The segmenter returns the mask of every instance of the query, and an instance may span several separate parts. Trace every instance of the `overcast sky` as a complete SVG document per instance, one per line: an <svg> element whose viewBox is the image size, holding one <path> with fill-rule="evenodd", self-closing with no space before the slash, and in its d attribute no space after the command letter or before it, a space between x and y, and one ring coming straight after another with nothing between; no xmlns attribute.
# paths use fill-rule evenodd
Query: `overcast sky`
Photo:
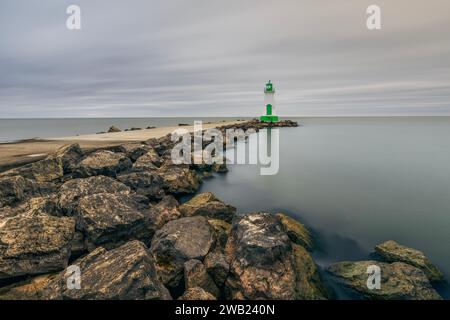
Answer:
<svg viewBox="0 0 450 320"><path fill-rule="evenodd" d="M263 112L263 85L270 78L277 88L276 109L282 115L431 115L450 115L450 1L446 0L277 0L218 1L214 0L160 0L154 1L64 0L0 0L0 118L19 117L122 117L159 116L256 116ZM370 32L366 27L366 8L371 4L378 4L382 10L382 30ZM71 3L81 6L81 31L71 31L66 28L66 9Z"/></svg>

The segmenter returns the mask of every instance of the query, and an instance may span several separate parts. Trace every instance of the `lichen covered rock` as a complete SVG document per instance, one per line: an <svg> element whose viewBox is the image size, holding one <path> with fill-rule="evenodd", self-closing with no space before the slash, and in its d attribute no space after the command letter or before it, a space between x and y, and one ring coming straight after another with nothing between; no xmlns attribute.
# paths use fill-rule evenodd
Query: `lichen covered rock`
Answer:
<svg viewBox="0 0 450 320"><path fill-rule="evenodd" d="M426 257L424 253L418 250L401 245L394 241L390 240L376 246L375 249L376 253L380 255L385 261L390 262L403 262L414 266L422 270L426 274L430 281L434 282L443 281L444 277L441 271Z"/></svg>
<svg viewBox="0 0 450 320"><path fill-rule="evenodd" d="M230 205L224 203L215 197L213 193L207 192L205 193L201 193L195 196L190 200L179 207L179 209L183 216L194 216L199 215L207 217L207 218L223 220L230 223L233 217L236 212L236 208Z"/></svg>

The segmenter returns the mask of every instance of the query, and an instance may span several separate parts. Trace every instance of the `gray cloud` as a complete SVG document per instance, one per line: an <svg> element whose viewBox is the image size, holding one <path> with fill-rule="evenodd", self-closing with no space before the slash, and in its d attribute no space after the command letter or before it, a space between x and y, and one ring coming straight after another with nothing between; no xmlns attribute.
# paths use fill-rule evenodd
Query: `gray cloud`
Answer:
<svg viewBox="0 0 450 320"><path fill-rule="evenodd" d="M262 87L267 79L272 79L278 87L278 113L286 115L450 115L450 18L450 3L445 0L348 1L306 0L279 1L253 0L228 2L212 0L128 1L56 0L34 1L1 0L0 8L0 117L102 117L186 115L199 116L255 116L262 112ZM374 2L382 7L383 30L369 32L365 26L365 9ZM82 31L70 31L65 28L66 9L69 4L79 4L82 10Z"/></svg>

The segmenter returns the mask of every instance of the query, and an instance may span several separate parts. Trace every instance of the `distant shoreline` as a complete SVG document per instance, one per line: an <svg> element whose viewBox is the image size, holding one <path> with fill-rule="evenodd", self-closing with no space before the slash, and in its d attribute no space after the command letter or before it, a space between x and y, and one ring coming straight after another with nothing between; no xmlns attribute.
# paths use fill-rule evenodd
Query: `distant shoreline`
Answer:
<svg viewBox="0 0 450 320"><path fill-rule="evenodd" d="M64 145L75 143L79 143L81 148L86 149L94 149L114 146L125 143L139 142L153 138L160 138L172 132L177 129L182 128L191 132L195 129L192 124L187 126L168 126L149 129L143 129L131 131L125 131L109 133L89 134L74 136L47 138L43 139L39 138L24 139L10 142L0 142L0 172L22 165L40 160ZM220 121L203 123L203 129L214 128L218 126L227 125L245 121L246 120L231 120L229 121L224 120Z"/></svg>

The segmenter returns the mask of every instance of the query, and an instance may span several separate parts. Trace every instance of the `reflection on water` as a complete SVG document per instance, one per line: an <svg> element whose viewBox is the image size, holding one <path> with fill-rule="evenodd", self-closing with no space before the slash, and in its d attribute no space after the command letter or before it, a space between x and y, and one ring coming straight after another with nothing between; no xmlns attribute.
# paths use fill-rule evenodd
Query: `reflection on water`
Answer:
<svg viewBox="0 0 450 320"><path fill-rule="evenodd" d="M319 249L315 254L315 259L323 268L332 262L346 260L368 259L376 244L391 239L425 252L444 272L446 279L450 279L450 258L448 246L450 238L450 118L322 118L298 119L302 126L296 128L286 128L280 130L280 170L276 176L261 176L258 166L246 165L232 165L229 173L207 181L200 191L212 191L222 199L236 206L241 213L256 211L283 211L298 219L312 229L319 244ZM449 286L441 286L440 291L446 298L450 298Z"/></svg>

